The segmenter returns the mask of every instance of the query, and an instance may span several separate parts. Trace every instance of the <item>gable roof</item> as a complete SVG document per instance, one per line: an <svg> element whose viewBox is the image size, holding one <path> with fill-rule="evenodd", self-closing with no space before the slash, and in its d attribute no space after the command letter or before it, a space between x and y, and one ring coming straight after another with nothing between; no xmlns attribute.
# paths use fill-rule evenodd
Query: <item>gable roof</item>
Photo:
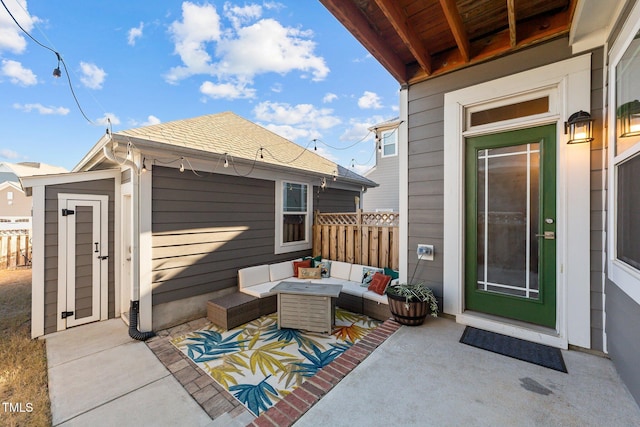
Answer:
<svg viewBox="0 0 640 427"><path fill-rule="evenodd" d="M377 184L295 143L284 138L265 128L239 116L232 112L223 112L217 114L207 115L115 132L110 137L115 141L125 145L129 143L140 149L163 149L174 153L199 151L216 155L220 158L228 157L230 161L257 162L261 164L300 170L328 177L335 175L371 187ZM101 141L94 149L103 147L110 139L103 137ZM89 155L74 170L80 169L90 161Z"/></svg>

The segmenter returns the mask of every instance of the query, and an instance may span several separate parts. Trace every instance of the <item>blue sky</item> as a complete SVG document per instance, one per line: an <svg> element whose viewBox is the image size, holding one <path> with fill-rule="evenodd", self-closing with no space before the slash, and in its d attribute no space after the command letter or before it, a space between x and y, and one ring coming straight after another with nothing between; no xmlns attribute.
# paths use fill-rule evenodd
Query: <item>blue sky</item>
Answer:
<svg viewBox="0 0 640 427"><path fill-rule="evenodd" d="M106 131L106 117L110 117L114 131L230 110L304 146L318 138L317 152L350 169L355 158L355 171L362 173L374 163L374 141L367 127L398 116L398 84L317 0L288 0L261 2L219 1L140 1L116 2L79 0L49 1L2 0L22 26L38 41L60 53L67 67L79 104L91 123L85 119L73 99L63 67L61 78L54 78L51 73L58 63L54 53L36 44L15 25L4 8L0 6L0 162L38 161L72 169Z"/></svg>

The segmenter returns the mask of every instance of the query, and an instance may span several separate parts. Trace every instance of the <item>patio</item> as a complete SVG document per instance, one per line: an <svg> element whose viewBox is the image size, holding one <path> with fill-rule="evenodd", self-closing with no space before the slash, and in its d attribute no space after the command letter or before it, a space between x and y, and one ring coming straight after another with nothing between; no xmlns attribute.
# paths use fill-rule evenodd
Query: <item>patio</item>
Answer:
<svg viewBox="0 0 640 427"><path fill-rule="evenodd" d="M626 426L640 424L640 409L621 381L611 362L605 358L577 351L562 351L569 374L554 371L458 343L464 327L446 318L430 319L422 326L400 328L374 350L328 392L316 390L320 399L304 414L289 403L256 419L231 396L216 389L216 384L169 343L169 336L177 336L197 329L207 322L203 319L165 331L146 344L128 339L125 325L117 319L68 330L47 336L50 390L54 425L176 425L243 426L247 424L312 426L321 425L474 425L526 425Z"/></svg>

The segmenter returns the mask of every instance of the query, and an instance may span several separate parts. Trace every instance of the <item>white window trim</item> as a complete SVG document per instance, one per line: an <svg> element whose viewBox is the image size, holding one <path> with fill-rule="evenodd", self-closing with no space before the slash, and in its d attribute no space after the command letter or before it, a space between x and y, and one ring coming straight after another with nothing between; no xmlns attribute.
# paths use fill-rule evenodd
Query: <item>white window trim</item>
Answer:
<svg viewBox="0 0 640 427"><path fill-rule="evenodd" d="M563 127L570 114L580 110L590 111L591 54L581 56L455 91L445 94L444 117L445 121L444 140L444 196L443 291L444 312L455 315L458 322L545 344L567 348L569 343L590 349L590 280L589 261L590 163L590 144L567 145ZM506 322L475 316L464 311L464 191L464 138L477 132L465 130L465 109L483 103L494 105L496 100L502 99L503 105L507 105L525 94L541 90L556 92L550 99L550 113L493 124L493 131L503 131L552 123L556 124L557 136L558 164L556 213L557 233L557 324L555 332L547 333ZM482 133L488 133L489 129L483 125Z"/></svg>
<svg viewBox="0 0 640 427"><path fill-rule="evenodd" d="M307 182L303 182L284 179L286 180L277 180L275 183L275 243L274 250L275 254L279 254L305 250L311 249L312 245L311 232L312 234L313 202L312 194L313 192L313 185ZM298 184L307 186L307 205L305 229L305 240L296 242L283 243L282 233L283 207L283 194L282 190L285 183Z"/></svg>
<svg viewBox="0 0 640 427"><path fill-rule="evenodd" d="M616 155L617 132L616 103L616 95L617 91L615 69L634 37L640 29L640 3L637 3L631 11L616 41L612 46L609 57L609 93L608 103L610 107L608 113L608 139L610 143L608 154L608 182L612 183L608 196L608 221L607 232L609 236L607 256L608 272L609 279L615 283L618 287L637 303L640 304L640 272L627 264L616 259L616 243L617 234L616 230L617 206L616 202L617 186L617 165L638 154L640 150L640 142L635 144L620 155Z"/></svg>
<svg viewBox="0 0 640 427"><path fill-rule="evenodd" d="M381 158L394 157L398 156L398 129L397 128L389 130L382 131L380 135L381 147ZM390 154L386 155L384 153L384 149L385 145L394 145L395 147L394 154ZM387 134L393 134L393 144L385 144L384 142L385 140L383 136Z"/></svg>

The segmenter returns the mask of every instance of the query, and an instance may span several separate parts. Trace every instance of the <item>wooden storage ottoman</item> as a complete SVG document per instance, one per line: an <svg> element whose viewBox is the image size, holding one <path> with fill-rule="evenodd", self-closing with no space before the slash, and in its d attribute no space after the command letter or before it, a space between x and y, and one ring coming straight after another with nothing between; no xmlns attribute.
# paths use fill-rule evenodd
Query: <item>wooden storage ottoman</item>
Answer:
<svg viewBox="0 0 640 427"><path fill-rule="evenodd" d="M259 299L260 310L260 316L268 315L273 313L277 311L277 295L271 295Z"/></svg>
<svg viewBox="0 0 640 427"><path fill-rule="evenodd" d="M377 320L384 321L392 317L388 304L385 304L363 298L363 314L368 316Z"/></svg>
<svg viewBox="0 0 640 427"><path fill-rule="evenodd" d="M260 316L260 299L244 293L236 292L207 302L207 318L213 323L227 330L256 319Z"/></svg>

